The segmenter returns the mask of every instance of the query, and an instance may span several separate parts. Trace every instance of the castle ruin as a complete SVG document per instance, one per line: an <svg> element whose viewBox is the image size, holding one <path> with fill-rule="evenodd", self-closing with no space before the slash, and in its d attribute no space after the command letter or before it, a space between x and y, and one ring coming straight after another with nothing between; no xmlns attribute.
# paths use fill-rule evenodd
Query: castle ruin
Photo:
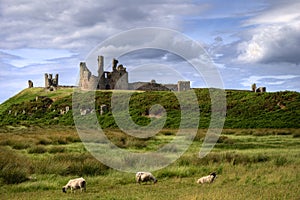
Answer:
<svg viewBox="0 0 300 200"><path fill-rule="evenodd" d="M56 74L54 79L52 74L49 74L45 73L45 88L51 90L49 91L55 90L58 86L58 79L59 75L57 74Z"/></svg>
<svg viewBox="0 0 300 200"><path fill-rule="evenodd" d="M118 64L118 60L114 59L113 58L112 65L112 72L104 71L104 67L103 56L98 56L98 76L93 75L87 67L85 62L81 62L80 65L80 78L79 87L82 89L88 90L92 90L101 89L99 90L108 89L114 89L127 90L128 88L128 74L126 70L126 68L124 68L122 64Z"/></svg>
<svg viewBox="0 0 300 200"><path fill-rule="evenodd" d="M179 91L183 91L190 90L190 81L180 81L176 84L160 84L155 82L155 80L151 80L150 82L140 82L128 83L128 73L125 67L121 64L118 65L118 60L114 59L112 61L112 72L104 71L104 60L103 56L98 56L98 67L97 76L93 75L84 62L80 62L80 76L79 87L84 90L131 90L162 91L166 90Z"/></svg>

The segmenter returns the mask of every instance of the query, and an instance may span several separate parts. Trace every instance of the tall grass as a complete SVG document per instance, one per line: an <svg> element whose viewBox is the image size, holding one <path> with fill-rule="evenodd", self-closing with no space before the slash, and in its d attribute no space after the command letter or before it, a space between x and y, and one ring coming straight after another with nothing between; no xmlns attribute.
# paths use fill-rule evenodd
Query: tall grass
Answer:
<svg viewBox="0 0 300 200"><path fill-rule="evenodd" d="M14 184L23 182L27 180L28 180L29 168L23 166L29 166L30 162L25 158L19 154L14 153L13 151L8 149L4 147L0 147L0 178L3 183L8 184Z"/></svg>
<svg viewBox="0 0 300 200"><path fill-rule="evenodd" d="M293 136L299 131L295 129L252 129L225 129L213 151L203 158L199 159L199 151L207 130L203 129L198 131L196 138L188 150L177 160L165 168L152 172L158 179L158 184L136 184L134 174L123 172L119 172L104 165L97 160L84 148L83 144L78 141L78 137L74 129L59 127L53 130L36 127L32 129L14 130L0 133L0 188L1 198L8 199L37 199L41 196L45 199L67 199L71 198L69 193L62 197L61 187L66 184L69 179L82 176L87 180L87 192L72 194L74 198L83 199L87 197L91 199L205 199L295 199L300 196L298 188L299 182L299 171L300 139ZM109 129L104 132L114 143L127 150L135 149L141 152L153 151L171 141L176 134L176 130L165 129L153 137L146 139L138 139L127 135L119 130ZM197 179L212 172L217 172L218 177L212 185L196 185ZM29 145L26 149L12 147L21 141ZM124 160L128 159L133 162L139 162L139 160L125 157ZM169 152L176 152L171 145ZM40 154L39 148L46 151ZM35 151L29 152L35 147Z"/></svg>

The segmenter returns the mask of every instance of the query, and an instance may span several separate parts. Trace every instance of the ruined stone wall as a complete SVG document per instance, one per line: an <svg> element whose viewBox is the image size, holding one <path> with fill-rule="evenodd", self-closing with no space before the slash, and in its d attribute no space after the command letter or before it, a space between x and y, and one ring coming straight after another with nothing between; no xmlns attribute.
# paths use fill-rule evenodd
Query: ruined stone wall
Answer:
<svg viewBox="0 0 300 200"><path fill-rule="evenodd" d="M120 65L116 68L113 67L113 71L111 73L110 82L111 80L111 85L112 89L127 90L128 88L128 74L126 70L127 69L122 66L124 65Z"/></svg>
<svg viewBox="0 0 300 200"><path fill-rule="evenodd" d="M190 90L190 81L178 81L178 91L185 91Z"/></svg>
<svg viewBox="0 0 300 200"><path fill-rule="evenodd" d="M97 76L91 75L88 82L87 81L87 86L88 90L95 90L99 88L97 88L99 79Z"/></svg>
<svg viewBox="0 0 300 200"><path fill-rule="evenodd" d="M33 82L30 80L28 80L28 88L33 88Z"/></svg>
<svg viewBox="0 0 300 200"><path fill-rule="evenodd" d="M94 76L89 70L84 62L80 63L80 76L79 87L83 89L89 90L102 89L120 89L127 90L128 88L128 74L125 68L121 65L117 66L119 60L113 59L112 64L112 72L103 71L104 62L103 61L103 56L98 56L98 76Z"/></svg>
<svg viewBox="0 0 300 200"><path fill-rule="evenodd" d="M178 87L177 84L163 84L164 86L168 88L172 91L178 91Z"/></svg>
<svg viewBox="0 0 300 200"><path fill-rule="evenodd" d="M114 59L112 61L112 72L104 71L103 70L104 65L103 60L103 56L98 56L98 76L94 76L89 70L84 62L80 63L80 76L79 87L83 89L90 90L94 90L99 89L101 90L106 89L131 90L142 90L151 91L149 90L158 91L183 91L190 90L190 81L180 81L176 84L158 84L153 80L150 82L142 82L128 83L128 73L125 67L121 64L118 65L118 60Z"/></svg>
<svg viewBox="0 0 300 200"><path fill-rule="evenodd" d="M129 83L129 90L136 90L144 85L148 83L149 82L132 82L134 83Z"/></svg>
<svg viewBox="0 0 300 200"><path fill-rule="evenodd" d="M170 89L165 86L161 84L148 82L137 82L133 83L130 83L130 87L129 88L133 90L137 90L150 91L170 91Z"/></svg>
<svg viewBox="0 0 300 200"><path fill-rule="evenodd" d="M60 75L56 74L54 79L52 74L49 74L45 73L45 88L50 89L48 88L52 88L52 89L57 87L59 86L58 82L58 78L59 76Z"/></svg>

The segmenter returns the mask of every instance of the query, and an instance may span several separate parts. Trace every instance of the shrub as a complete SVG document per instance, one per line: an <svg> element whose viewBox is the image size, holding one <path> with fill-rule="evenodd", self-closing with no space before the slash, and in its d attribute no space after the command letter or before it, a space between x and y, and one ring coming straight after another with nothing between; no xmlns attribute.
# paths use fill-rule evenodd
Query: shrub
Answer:
<svg viewBox="0 0 300 200"><path fill-rule="evenodd" d="M297 133L293 133L293 138L299 138L300 136L300 132L295 132Z"/></svg>
<svg viewBox="0 0 300 200"><path fill-rule="evenodd" d="M126 140L126 145L127 149L129 147L140 149L147 147L147 141L143 140L144 139L132 138L128 138L127 142Z"/></svg>
<svg viewBox="0 0 300 200"><path fill-rule="evenodd" d="M70 143L81 142L81 139L77 136L68 136L65 138L67 143Z"/></svg>
<svg viewBox="0 0 300 200"><path fill-rule="evenodd" d="M205 137L205 132L203 130L199 129L197 132L196 136L194 137L194 141L202 141Z"/></svg>
<svg viewBox="0 0 300 200"><path fill-rule="evenodd" d="M241 131L236 133L236 135L251 135L255 132L252 130L243 130Z"/></svg>
<svg viewBox="0 0 300 200"><path fill-rule="evenodd" d="M165 131L161 131L162 134L166 136L171 136L177 134L172 131L167 130Z"/></svg>
<svg viewBox="0 0 300 200"><path fill-rule="evenodd" d="M14 149L20 150L22 149L26 149L31 146L30 145L28 142L24 142L16 140L12 140L8 139L10 140L4 140L0 142L0 145L5 146L10 146Z"/></svg>
<svg viewBox="0 0 300 200"><path fill-rule="evenodd" d="M277 157L274 161L274 163L277 167L285 165L287 162L288 164L288 159L282 156Z"/></svg>
<svg viewBox="0 0 300 200"><path fill-rule="evenodd" d="M26 149L30 147L30 144L26 143L16 142L18 143L15 143L11 145L13 149L21 150L22 149Z"/></svg>
<svg viewBox="0 0 300 200"><path fill-rule="evenodd" d="M188 177L193 175L197 173L198 172L198 168L196 168L185 166L181 166L183 167L173 167L165 168L161 170L160 170L156 173L156 177L159 178L163 178L180 177L178 178Z"/></svg>
<svg viewBox="0 0 300 200"><path fill-rule="evenodd" d="M12 163L8 163L1 171L0 176L1 177L3 182L7 184L15 184L23 182L27 180L28 180L28 178L27 174L26 169L20 166L16 165Z"/></svg>
<svg viewBox="0 0 300 200"><path fill-rule="evenodd" d="M0 151L0 179L1 177L3 183L7 184L11 184L20 183L26 181L28 176L27 177L30 168L30 164L25 157L5 148L1 148Z"/></svg>
<svg viewBox="0 0 300 200"><path fill-rule="evenodd" d="M225 162L233 164L231 165L244 164L263 162L266 162L270 160L270 159L271 158L266 155L260 154L253 156L249 156L244 154L233 152L219 153L215 153L211 152L205 157L201 159L193 159L192 161L194 165L206 165L212 163L223 163Z"/></svg>
<svg viewBox="0 0 300 200"><path fill-rule="evenodd" d="M262 154L257 154L259 155L255 155L252 159L252 162L256 163L261 162L266 162L270 160L270 157L266 155Z"/></svg>
<svg viewBox="0 0 300 200"><path fill-rule="evenodd" d="M180 160L179 158L178 165L181 166L189 166L190 165L190 161L188 159L182 158Z"/></svg>
<svg viewBox="0 0 300 200"><path fill-rule="evenodd" d="M55 147L51 147L48 151L48 152L53 154L56 153L61 153L65 152L65 148L64 147L60 147L54 146Z"/></svg>
<svg viewBox="0 0 300 200"><path fill-rule="evenodd" d="M38 154L42 154L47 152L47 149L45 147L38 145L40 146L35 146L29 149L28 152L28 153L33 154L34 153Z"/></svg>
<svg viewBox="0 0 300 200"><path fill-rule="evenodd" d="M48 139L44 138L42 138L36 143L39 144L44 145L48 145L52 143L52 141Z"/></svg>
<svg viewBox="0 0 300 200"><path fill-rule="evenodd" d="M283 130L278 132L277 131L277 135L290 135L293 133L289 131L285 131Z"/></svg>
<svg viewBox="0 0 300 200"><path fill-rule="evenodd" d="M86 176L91 175L89 176L102 175L107 174L108 172L109 167L106 166L97 160L91 157L87 157L80 161L66 162L68 163L67 166L66 166L59 171L59 174L64 176L69 175Z"/></svg>

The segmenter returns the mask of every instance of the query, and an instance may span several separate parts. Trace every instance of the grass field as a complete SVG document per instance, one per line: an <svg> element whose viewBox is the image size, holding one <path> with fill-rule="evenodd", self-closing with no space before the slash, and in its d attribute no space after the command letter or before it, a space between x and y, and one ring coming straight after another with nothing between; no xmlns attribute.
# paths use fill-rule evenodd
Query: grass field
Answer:
<svg viewBox="0 0 300 200"><path fill-rule="evenodd" d="M183 119L188 119L184 126L189 127L208 128L211 120L211 103L210 92L217 94L226 94L226 119L224 125L225 128L300 128L300 123L299 119L300 111L300 93L288 91L264 93L255 93L248 91L240 91L228 90L224 91L216 89L209 89L205 88L195 89L181 93L166 91L153 91L139 92L135 91L132 95L128 95L133 91L106 91L74 92L74 88L68 88L62 87L50 92L42 88L28 88L23 90L0 105L0 126L5 126L9 125L16 126L46 126L50 125L75 126L75 121L82 116L80 110L85 110L88 122L93 115L88 114L90 112L95 112L98 120L102 128L118 128L116 119L127 122L129 112L134 123L142 126L146 126L150 123L153 116L160 117L163 113L167 113L164 128L178 128ZM198 101L200 116L199 121L192 112L183 113L184 109L197 110L194 104ZM125 109L117 113L113 113L113 109L117 105ZM221 114L225 111L224 108L219 108L215 114ZM105 112L101 112L101 105L107 105ZM124 99L128 99L129 108L127 109Z"/></svg>
<svg viewBox="0 0 300 200"><path fill-rule="evenodd" d="M40 127L7 126L0 129L0 199L129 199L210 199L251 199L300 199L300 129L224 129L221 136L212 152L202 159L199 159L198 154L206 133L206 129L199 129L193 143L180 159L165 168L152 172L158 179L158 184L137 184L133 173L119 172L102 164L95 159L86 150L74 128L58 126L50 128ZM107 129L104 133L119 147L141 152L152 151L171 140L175 134L175 129L165 129L155 136L147 140L137 139L126 135L119 130ZM63 194L61 189L69 179L82 176L87 180L87 191L82 193L78 191L74 193ZM214 183L209 185L200 185L196 184L197 179L213 171L217 172L218 177Z"/></svg>

